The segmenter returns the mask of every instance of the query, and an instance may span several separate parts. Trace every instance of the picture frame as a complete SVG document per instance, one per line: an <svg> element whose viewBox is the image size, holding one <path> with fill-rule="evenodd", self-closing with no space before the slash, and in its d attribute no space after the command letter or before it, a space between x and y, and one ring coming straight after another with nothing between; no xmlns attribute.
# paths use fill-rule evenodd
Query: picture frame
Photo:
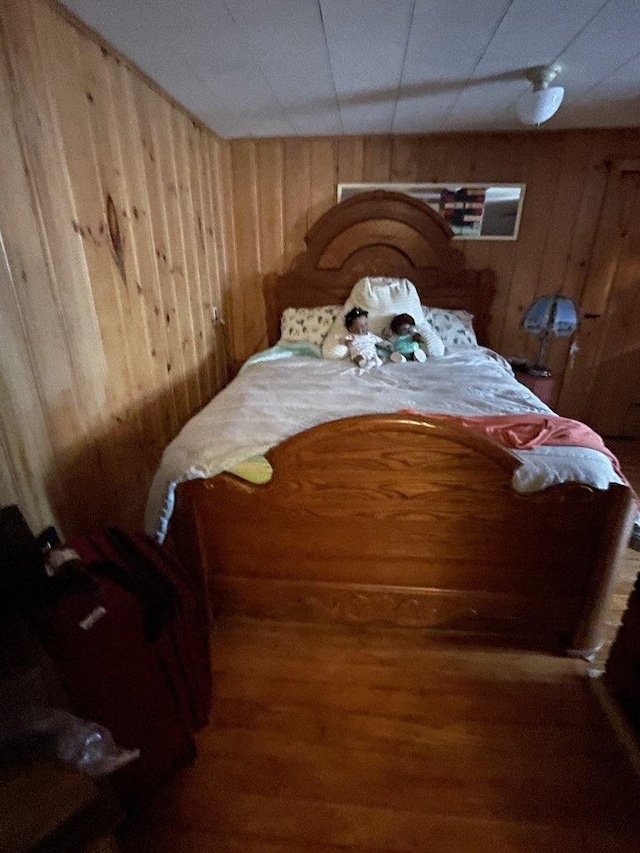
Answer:
<svg viewBox="0 0 640 853"><path fill-rule="evenodd" d="M444 218L450 226L456 240L517 240L526 189L525 183L489 183L443 182L439 183L339 183L337 189L337 202L342 201L359 193L377 190L385 190L404 193L427 204Z"/></svg>

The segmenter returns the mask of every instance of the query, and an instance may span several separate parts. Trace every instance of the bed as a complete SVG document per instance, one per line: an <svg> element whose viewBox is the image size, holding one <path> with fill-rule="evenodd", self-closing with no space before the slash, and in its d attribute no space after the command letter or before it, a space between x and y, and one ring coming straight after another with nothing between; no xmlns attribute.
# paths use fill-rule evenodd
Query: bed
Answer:
<svg viewBox="0 0 640 853"><path fill-rule="evenodd" d="M192 421L166 453L147 521L148 532L156 532L160 504L173 542L201 568L213 610L270 618L316 619L419 627L440 631L516 639L532 646L589 658L600 646L602 618L635 517L631 490L618 479L602 454L574 447L515 452L438 415L525 412L554 417L550 410L517 381L503 359L487 346L494 278L491 270L468 270L445 222L426 206L402 194L372 191L336 205L308 231L305 249L286 274L266 280L264 291L269 344L278 344L284 309L343 305L356 282L369 275L412 281L424 306L469 312L479 344L467 352L454 347L441 358L360 372L348 363L316 358L303 349L275 347L250 359L237 378ZM248 457L268 467L267 482L251 482L228 471ZM569 457L569 467L547 482L531 485L541 473ZM580 474L586 459L594 462L594 476ZM227 438L237 443L220 455ZM437 392L422 398L426 386ZM162 491L171 480L170 496Z"/></svg>

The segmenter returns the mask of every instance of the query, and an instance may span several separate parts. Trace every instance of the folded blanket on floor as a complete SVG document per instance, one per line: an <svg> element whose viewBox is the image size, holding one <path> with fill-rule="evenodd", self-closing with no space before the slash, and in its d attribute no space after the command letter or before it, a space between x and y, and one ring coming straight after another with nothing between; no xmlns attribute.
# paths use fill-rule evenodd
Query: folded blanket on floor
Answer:
<svg viewBox="0 0 640 853"><path fill-rule="evenodd" d="M583 423L572 419L544 414L469 416L460 416L403 410L403 414L417 414L469 429L505 447L520 450L532 449L542 445L566 445L590 448L602 452L610 461L615 471L624 483L629 487L640 511L640 500L621 470L618 459L606 446L601 436Z"/></svg>

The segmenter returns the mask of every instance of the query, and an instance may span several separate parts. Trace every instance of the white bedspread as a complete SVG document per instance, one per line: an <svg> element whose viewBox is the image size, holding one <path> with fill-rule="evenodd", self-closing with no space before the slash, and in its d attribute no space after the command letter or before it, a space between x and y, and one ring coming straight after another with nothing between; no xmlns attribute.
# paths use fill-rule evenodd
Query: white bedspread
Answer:
<svg viewBox="0 0 640 853"><path fill-rule="evenodd" d="M323 422L366 413L391 413L408 407L419 411L467 415L537 413L551 413L550 409L515 379L508 362L492 351L480 347L462 348L426 363L387 364L365 372L346 361L332 361L270 350L249 360L236 379L185 425L180 434L166 449L150 491L144 529L162 542L172 513L176 486L183 480L210 477L250 457L265 452L292 435ZM619 480L605 454L585 448L547 446L516 453L524 462L514 476L514 489L523 492L535 491L563 481L576 480L602 489Z"/></svg>

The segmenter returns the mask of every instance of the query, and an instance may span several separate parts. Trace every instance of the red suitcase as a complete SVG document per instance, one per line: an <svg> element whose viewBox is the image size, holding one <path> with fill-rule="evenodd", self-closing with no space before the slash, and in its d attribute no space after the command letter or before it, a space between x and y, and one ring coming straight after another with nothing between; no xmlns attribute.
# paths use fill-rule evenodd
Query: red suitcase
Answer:
<svg viewBox="0 0 640 853"><path fill-rule="evenodd" d="M147 624L146 631L155 642L171 683L175 688L184 719L194 728L200 728L208 722L211 702L211 681L208 614L204 587L199 576L193 574L167 549L143 534L126 534L114 527L102 534L86 537L71 544L85 564L112 565L121 570L113 579L137 594L143 605ZM152 606L144 607L145 593L151 587ZM161 632L159 626L162 614L163 609L167 615Z"/></svg>
<svg viewBox="0 0 640 853"><path fill-rule="evenodd" d="M168 552L143 535L129 536L115 529L66 544L77 551L87 569L82 578L69 585L40 619L44 644L56 662L77 715L108 727L119 746L140 751L140 757L109 776L126 805L137 805L165 779L173 768L192 759L195 754L192 731L207 721L211 688L206 613L198 585Z"/></svg>

